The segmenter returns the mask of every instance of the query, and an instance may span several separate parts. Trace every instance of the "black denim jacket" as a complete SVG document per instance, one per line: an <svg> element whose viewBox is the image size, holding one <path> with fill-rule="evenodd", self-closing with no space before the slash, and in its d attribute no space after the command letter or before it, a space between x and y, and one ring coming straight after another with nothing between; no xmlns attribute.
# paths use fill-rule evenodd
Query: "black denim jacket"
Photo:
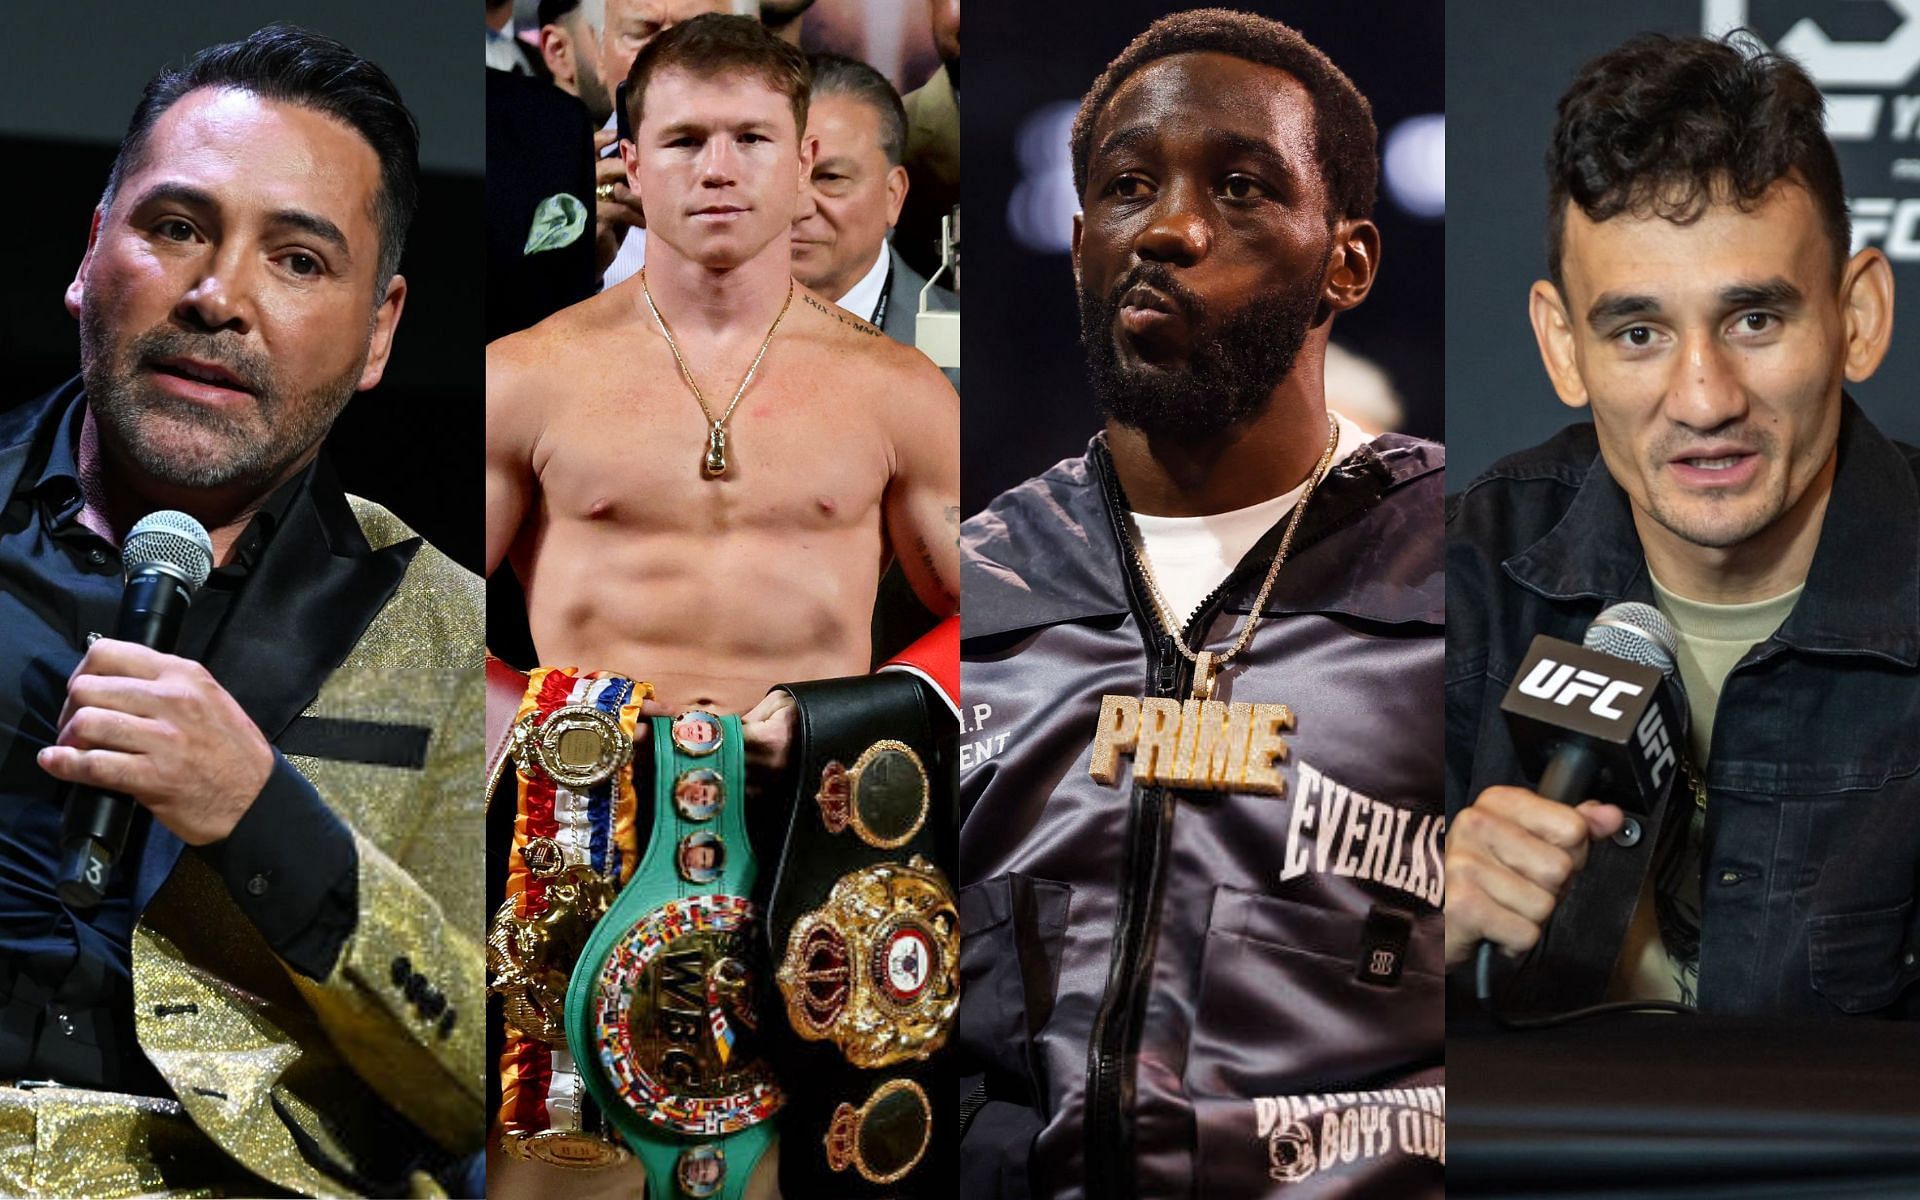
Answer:
<svg viewBox="0 0 1920 1200"><path fill-rule="evenodd" d="M1750 650L1727 677L1719 700L1708 767L1699 999L1702 1010L1729 1013L1920 1016L1920 754L1920 450L1890 442L1846 399L1835 483L1803 595L1777 633ZM1526 784L1498 704L1534 634L1576 641L1600 609L1619 600L1654 600L1627 496L1600 461L1593 427L1582 424L1502 461L1447 502L1447 806L1453 815L1491 784Z"/></svg>

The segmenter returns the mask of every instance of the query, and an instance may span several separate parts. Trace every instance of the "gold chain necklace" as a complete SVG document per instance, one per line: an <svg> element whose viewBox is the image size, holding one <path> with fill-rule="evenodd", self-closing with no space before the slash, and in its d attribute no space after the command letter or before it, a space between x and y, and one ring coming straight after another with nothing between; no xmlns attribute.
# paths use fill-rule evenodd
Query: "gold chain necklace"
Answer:
<svg viewBox="0 0 1920 1200"><path fill-rule="evenodd" d="M1129 546L1147 584L1159 619L1179 650L1195 667L1193 697L1201 701L1210 700L1216 671L1245 648L1260 621L1264 607L1287 555L1297 527L1317 486L1329 469L1338 438L1338 423L1328 415L1329 438L1300 498L1294 506L1278 548L1241 632L1229 649L1217 656L1210 651L1196 651L1187 646L1180 622L1175 619L1158 584L1143 546L1135 539L1129 523Z"/></svg>
<svg viewBox="0 0 1920 1200"><path fill-rule="evenodd" d="M1196 666L1192 693L1184 703L1169 697L1104 695L1090 748L1088 775L1108 787L1118 783L1122 757L1132 756L1134 781L1141 784L1282 794L1286 786L1275 764L1286 761L1288 752L1283 734L1294 729L1294 715L1286 704L1236 701L1229 704L1212 699L1216 670L1248 646L1309 501L1330 468L1338 439L1338 423L1329 415L1329 440L1291 513L1271 565L1238 637L1224 653L1191 650L1171 613L1138 538L1129 530L1128 547L1148 587L1160 625L1170 634L1177 649Z"/></svg>
<svg viewBox="0 0 1920 1200"><path fill-rule="evenodd" d="M726 448L726 426L752 380L790 306L794 291L794 283L790 277L787 297L727 408L719 418L715 418L677 345L676 341L651 296L643 268L639 273L647 306L675 358L683 378L709 424L709 442L702 466L704 475L711 479L723 475L727 469Z"/></svg>

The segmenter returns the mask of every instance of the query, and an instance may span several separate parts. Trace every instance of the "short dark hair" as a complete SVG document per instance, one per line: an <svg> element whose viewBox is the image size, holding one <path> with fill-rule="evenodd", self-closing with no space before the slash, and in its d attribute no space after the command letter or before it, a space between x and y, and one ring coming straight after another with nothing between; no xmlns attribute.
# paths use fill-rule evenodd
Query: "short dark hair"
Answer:
<svg viewBox="0 0 1920 1200"><path fill-rule="evenodd" d="M907 135L907 118L901 97L888 79L867 63L842 55L831 53L817 53L807 57L812 73L811 96L814 100L825 95L842 95L863 101L873 108L879 117L881 147L891 167L904 163Z"/></svg>
<svg viewBox="0 0 1920 1200"><path fill-rule="evenodd" d="M1845 261L1850 245L1850 225L1838 160L1824 129L1824 98L1806 72L1791 59L1770 53L1738 31L1723 39L1641 34L1586 64L1562 98L1546 162L1549 185L1547 251L1550 276L1563 293L1562 262L1566 206L1570 201L1596 223L1626 212L1688 225L1712 204L1729 202L1746 211L1777 181L1790 177L1809 191L1834 249L1836 268Z"/></svg>
<svg viewBox="0 0 1920 1200"><path fill-rule="evenodd" d="M1132 41L1106 68L1083 98L1072 128L1070 144L1076 192L1084 196L1094 123L1108 102L1127 79L1150 62L1180 54L1217 52L1286 71L1299 79L1314 100L1318 159L1330 201L1330 216L1369 218L1375 205L1378 179L1377 134L1369 103L1344 73L1295 29L1266 17L1220 9L1199 9L1160 18Z"/></svg>
<svg viewBox="0 0 1920 1200"><path fill-rule="evenodd" d="M536 12L536 22L538 27L559 23L564 18L574 13L579 8L580 0L539 0Z"/></svg>
<svg viewBox="0 0 1920 1200"><path fill-rule="evenodd" d="M645 88L653 73L680 68L703 78L736 71L759 77L772 89L788 97L795 119L796 135L804 135L812 73L802 52L767 30L760 20L710 12L673 26L646 44L636 56L626 80L628 128L637 134L642 119Z"/></svg>
<svg viewBox="0 0 1920 1200"><path fill-rule="evenodd" d="M178 68L166 68L149 80L116 156L100 206L108 210L127 173L140 162L155 123L182 97L201 88L220 87L244 90L262 98L308 107L351 126L374 150L380 162L381 181L373 213L381 235L377 288L381 290L397 270L419 196L418 127L390 77L379 67L331 38L288 24L274 23L241 40L203 49Z"/></svg>

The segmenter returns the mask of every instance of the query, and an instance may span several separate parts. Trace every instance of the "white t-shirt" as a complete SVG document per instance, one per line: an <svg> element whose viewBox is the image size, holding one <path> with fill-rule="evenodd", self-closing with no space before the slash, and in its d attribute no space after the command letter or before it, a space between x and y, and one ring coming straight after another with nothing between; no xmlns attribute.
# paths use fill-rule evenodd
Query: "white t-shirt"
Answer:
<svg viewBox="0 0 1920 1200"><path fill-rule="evenodd" d="M1288 514L1307 486L1303 480L1301 485L1277 497L1238 510L1195 517L1169 517L1129 513L1134 529L1170 611L1183 626L1206 597L1222 584L1254 544ZM1332 462L1336 467L1373 436L1345 417L1334 414L1340 428Z"/></svg>

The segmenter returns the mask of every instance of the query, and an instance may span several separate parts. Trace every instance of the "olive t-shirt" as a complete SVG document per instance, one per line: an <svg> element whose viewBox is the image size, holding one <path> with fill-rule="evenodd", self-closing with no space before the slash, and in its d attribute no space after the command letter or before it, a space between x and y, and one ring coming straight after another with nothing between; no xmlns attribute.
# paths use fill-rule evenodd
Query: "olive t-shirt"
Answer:
<svg viewBox="0 0 1920 1200"><path fill-rule="evenodd" d="M1676 1000L1690 1005L1696 1003L1701 919L1700 877L1707 796L1703 787L1689 794L1684 774L1675 801L1693 805L1683 845L1657 850L1655 868L1642 892L1610 990L1616 998ZM1769 638L1788 617L1805 584L1770 599L1736 604L1705 603L1678 596L1654 579L1657 606L1675 628L1678 676L1686 694L1690 718L1689 755L1693 777L1704 780L1720 693L1726 677L1753 646Z"/></svg>

